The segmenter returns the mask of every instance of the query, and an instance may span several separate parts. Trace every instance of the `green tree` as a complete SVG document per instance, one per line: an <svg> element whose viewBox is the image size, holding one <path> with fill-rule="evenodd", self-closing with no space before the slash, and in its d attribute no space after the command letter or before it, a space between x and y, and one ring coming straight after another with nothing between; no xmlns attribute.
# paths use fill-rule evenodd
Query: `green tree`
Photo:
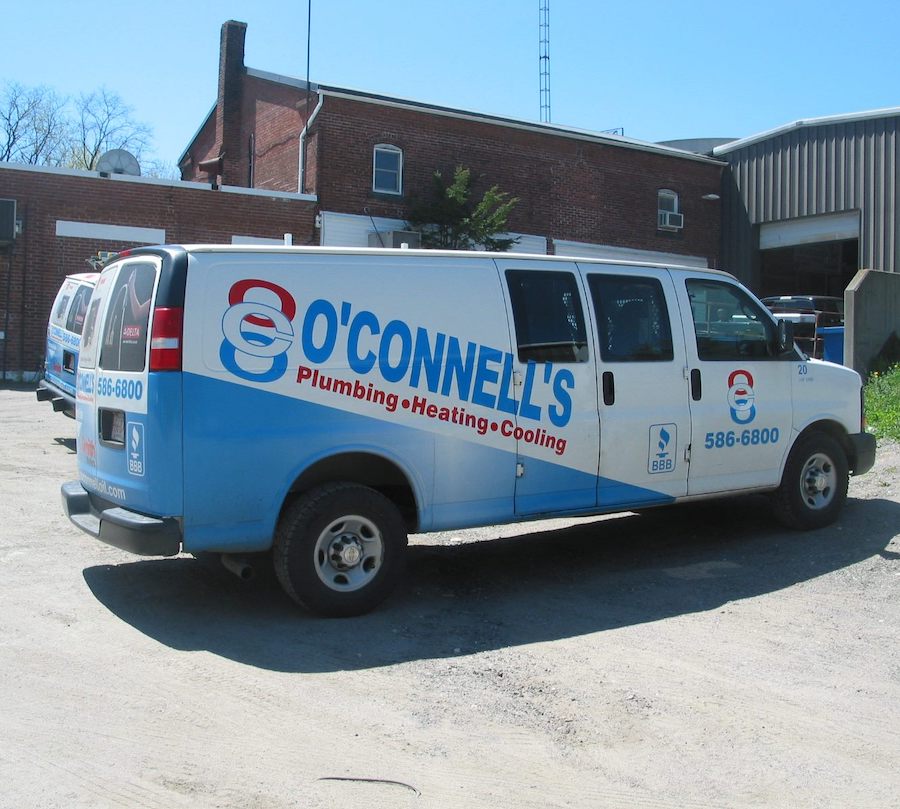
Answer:
<svg viewBox="0 0 900 809"><path fill-rule="evenodd" d="M496 235L506 231L508 216L519 200L494 185L485 192L480 201L475 202L472 197L470 169L458 165L454 172L452 182L448 183L441 171L434 171L431 194L411 204L406 227L421 233L423 247L467 250L480 247L490 251L507 251L519 240Z"/></svg>

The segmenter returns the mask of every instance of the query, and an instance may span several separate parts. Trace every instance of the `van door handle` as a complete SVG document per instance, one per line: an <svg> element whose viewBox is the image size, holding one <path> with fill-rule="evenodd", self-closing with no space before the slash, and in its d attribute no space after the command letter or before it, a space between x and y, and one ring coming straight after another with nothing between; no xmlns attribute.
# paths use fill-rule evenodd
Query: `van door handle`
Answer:
<svg viewBox="0 0 900 809"><path fill-rule="evenodd" d="M615 386L613 373L609 371L605 371L602 375L602 391L604 404L608 406L614 404L615 398Z"/></svg>
<svg viewBox="0 0 900 809"><path fill-rule="evenodd" d="M699 369L692 369L690 373L691 390L692 400L697 401L701 400L702 393L701 374Z"/></svg>

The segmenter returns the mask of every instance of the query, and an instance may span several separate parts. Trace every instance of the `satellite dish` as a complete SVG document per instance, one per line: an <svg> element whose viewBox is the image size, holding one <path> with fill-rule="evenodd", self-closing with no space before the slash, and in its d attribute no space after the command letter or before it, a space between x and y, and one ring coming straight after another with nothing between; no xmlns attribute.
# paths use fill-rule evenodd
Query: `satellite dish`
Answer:
<svg viewBox="0 0 900 809"><path fill-rule="evenodd" d="M96 165L96 169L99 173L107 175L116 174L134 176L141 176L140 164L134 155L123 149L112 149L101 155Z"/></svg>

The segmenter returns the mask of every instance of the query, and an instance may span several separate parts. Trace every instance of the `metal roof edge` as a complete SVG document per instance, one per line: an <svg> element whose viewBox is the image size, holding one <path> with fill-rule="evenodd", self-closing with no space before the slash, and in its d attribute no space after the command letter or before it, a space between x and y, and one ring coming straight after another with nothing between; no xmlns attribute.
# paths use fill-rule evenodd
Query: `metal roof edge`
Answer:
<svg viewBox="0 0 900 809"><path fill-rule="evenodd" d="M464 110L432 104L320 84L319 89L324 95L378 105L418 111L448 117L550 135L626 148L716 165L721 165L723 161L707 156L626 137L545 123L532 122L485 113Z"/></svg>
<svg viewBox="0 0 900 809"><path fill-rule="evenodd" d="M248 76L301 89L308 89L334 97L417 111L522 130L638 150L720 166L724 162L716 158L626 137L544 123L532 122L480 112L460 109L365 91L313 82L303 80L251 68L245 68Z"/></svg>
<svg viewBox="0 0 900 809"><path fill-rule="evenodd" d="M797 120L787 124L733 141L713 149L713 156L728 154L754 144L798 129L853 122L863 120L900 116L900 107L892 107L854 113L826 116Z"/></svg>
<svg viewBox="0 0 900 809"><path fill-rule="evenodd" d="M317 83L270 72L247 67L244 71L248 77L255 78L266 81L283 84L304 90L308 90L315 93L319 87Z"/></svg>
<svg viewBox="0 0 900 809"><path fill-rule="evenodd" d="M181 164L188 155L190 149L210 119L214 115L217 106L217 102L212 105L212 106L209 112L195 132L193 136L189 139L188 144L184 149L176 162L176 167L180 170Z"/></svg>
<svg viewBox="0 0 900 809"><path fill-rule="evenodd" d="M112 174L104 176L98 171L5 162L0 162L0 170L18 170L36 173L41 173L110 182L129 182L146 185L167 186L184 190L196 190L217 193L225 193L248 196L264 197L311 202L317 202L318 198L316 194L302 194L294 192L247 188L242 186L220 186L215 190L209 182L188 181L153 177Z"/></svg>

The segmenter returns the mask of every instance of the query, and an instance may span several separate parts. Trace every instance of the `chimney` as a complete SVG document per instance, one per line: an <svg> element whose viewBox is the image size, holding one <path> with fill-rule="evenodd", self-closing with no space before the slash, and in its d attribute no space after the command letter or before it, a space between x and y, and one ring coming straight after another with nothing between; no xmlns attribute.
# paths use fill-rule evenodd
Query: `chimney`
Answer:
<svg viewBox="0 0 900 809"><path fill-rule="evenodd" d="M223 158L222 171L222 185L239 185L242 176L241 167L242 97L244 66L244 51L247 23L230 20L222 24L220 44L220 60L218 82L218 94L216 110L216 125L217 139L220 145L219 154Z"/></svg>

